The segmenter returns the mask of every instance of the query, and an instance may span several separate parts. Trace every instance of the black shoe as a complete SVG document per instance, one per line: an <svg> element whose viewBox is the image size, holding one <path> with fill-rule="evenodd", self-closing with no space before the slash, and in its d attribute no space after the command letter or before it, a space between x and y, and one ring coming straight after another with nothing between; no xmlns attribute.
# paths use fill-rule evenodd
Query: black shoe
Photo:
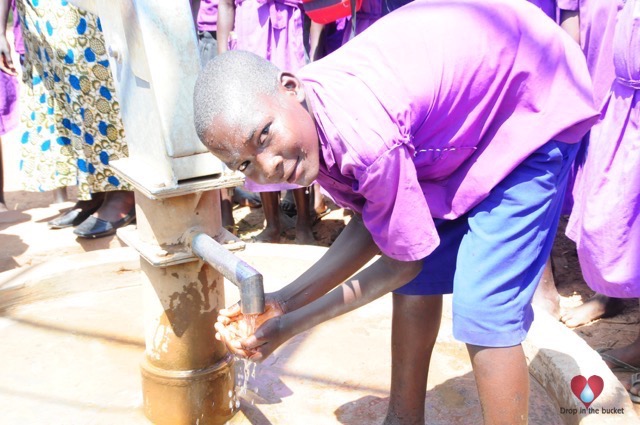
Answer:
<svg viewBox="0 0 640 425"><path fill-rule="evenodd" d="M100 207L100 203L87 209L83 209L78 207L74 207L70 210L47 223L51 229L60 229L79 225L83 222Z"/></svg>
<svg viewBox="0 0 640 425"><path fill-rule="evenodd" d="M91 216L75 229L73 233L82 238L98 238L108 236L115 234L118 228L125 226L131 223L135 220L135 209L133 209L124 217L114 222L110 222L102 219Z"/></svg>

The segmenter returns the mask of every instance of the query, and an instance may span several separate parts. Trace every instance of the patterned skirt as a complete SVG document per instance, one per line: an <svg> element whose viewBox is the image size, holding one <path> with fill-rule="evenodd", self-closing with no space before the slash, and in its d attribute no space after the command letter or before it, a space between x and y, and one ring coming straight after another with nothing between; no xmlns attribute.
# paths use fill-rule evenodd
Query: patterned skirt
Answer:
<svg viewBox="0 0 640 425"><path fill-rule="evenodd" d="M110 166L111 161L128 156L127 146L104 41L98 18L73 6L65 0L18 0L17 4L23 32L25 48L23 75L25 89L21 95L21 168L23 179L23 188L28 191L48 191L61 187L77 185L79 199L90 199L92 193L114 190L131 190L130 186L116 175Z"/></svg>

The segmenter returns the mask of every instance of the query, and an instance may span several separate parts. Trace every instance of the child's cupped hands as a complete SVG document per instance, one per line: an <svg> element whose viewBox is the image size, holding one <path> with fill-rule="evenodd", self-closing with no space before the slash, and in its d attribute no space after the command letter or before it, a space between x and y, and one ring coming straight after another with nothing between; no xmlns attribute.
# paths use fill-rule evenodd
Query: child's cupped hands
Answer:
<svg viewBox="0 0 640 425"><path fill-rule="evenodd" d="M272 294L265 294L265 312L255 317L255 323L241 312L240 303L235 304L229 308L220 310L218 318L214 326L216 330L216 338L224 342L228 349L235 355L257 361L261 361L274 351L279 345L288 339L287 336L284 340L283 325L284 310L278 298Z"/></svg>

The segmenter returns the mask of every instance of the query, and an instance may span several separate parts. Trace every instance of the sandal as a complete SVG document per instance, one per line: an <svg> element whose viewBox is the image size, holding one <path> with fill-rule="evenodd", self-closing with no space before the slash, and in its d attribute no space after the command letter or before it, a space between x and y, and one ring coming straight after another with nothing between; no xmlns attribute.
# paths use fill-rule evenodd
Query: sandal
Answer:
<svg viewBox="0 0 640 425"><path fill-rule="evenodd" d="M622 370L635 373L639 375L638 383L640 383L640 374L637 372L640 372L640 367L636 367L629 364L620 360L613 356L606 353L611 350L602 348L596 350L600 355L602 359L614 365L610 370Z"/></svg>
<svg viewBox="0 0 640 425"><path fill-rule="evenodd" d="M638 404L640 404L640 395L632 393L631 388L636 387L639 383L640 385L640 373L634 373L631 377L631 385L629 390L628 391L629 396L632 402Z"/></svg>
<svg viewBox="0 0 640 425"><path fill-rule="evenodd" d="M325 205L325 209L321 212L314 211L313 222L313 224L316 224L322 220L322 218L326 216L332 212L331 208Z"/></svg>

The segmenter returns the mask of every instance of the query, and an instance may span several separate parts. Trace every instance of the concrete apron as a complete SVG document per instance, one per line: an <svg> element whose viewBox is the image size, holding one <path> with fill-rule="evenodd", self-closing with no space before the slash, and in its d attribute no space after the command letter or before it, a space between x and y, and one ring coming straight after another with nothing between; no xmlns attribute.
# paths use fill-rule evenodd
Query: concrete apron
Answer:
<svg viewBox="0 0 640 425"><path fill-rule="evenodd" d="M14 270L0 274L0 336L2 343L0 375L0 409L3 424L149 424L142 411L142 395L139 365L144 353L143 309L138 254L129 247L69 256L30 268ZM229 424L322 424L335 423L368 425L382 422L388 401L390 353L391 298L389 294L377 301L294 337L260 365L236 361L237 388L222 401L238 411ZM562 325L539 313L525 348L531 368L530 424L549 425L567 423L629 424L638 422L624 389L595 352L582 340ZM475 383L465 346L452 338L450 300L449 296L445 300L443 323L432 360L426 402L427 424L480 424L481 416ZM325 252L326 248L291 245L250 244L240 256L264 274L266 291L272 291L296 277ZM571 392L570 380L578 374L601 376L605 382L603 391L590 408L624 409L624 414L580 414L581 403ZM237 287L225 283L227 305L238 301Z"/></svg>

